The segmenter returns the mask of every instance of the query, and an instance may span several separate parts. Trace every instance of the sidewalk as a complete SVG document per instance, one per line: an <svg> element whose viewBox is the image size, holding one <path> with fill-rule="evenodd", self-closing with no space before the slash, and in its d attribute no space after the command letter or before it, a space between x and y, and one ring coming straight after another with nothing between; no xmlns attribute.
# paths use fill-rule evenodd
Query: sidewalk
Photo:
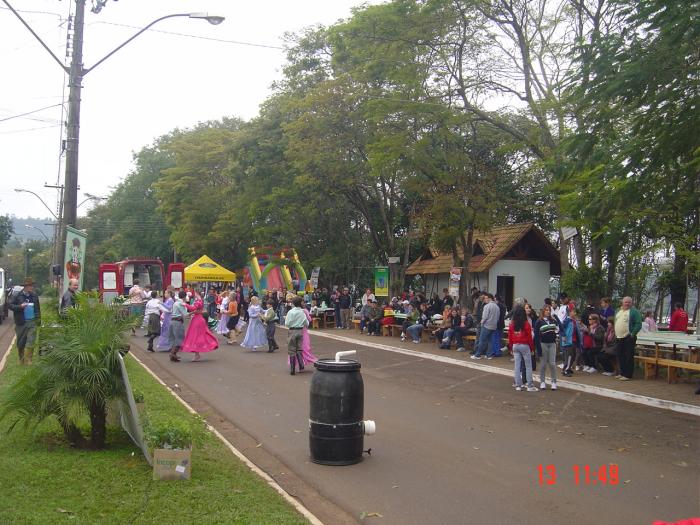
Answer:
<svg viewBox="0 0 700 525"><path fill-rule="evenodd" d="M557 368L557 383L559 387L575 389L587 393L609 397L700 416L700 396L694 394L697 384L697 379L690 382L684 380L670 385L663 376L655 380L643 380L641 369L635 368L635 380L625 382L597 373L576 372L573 377L565 378L561 375L561 369ZM508 356L486 360L471 360L469 352L457 352L453 350L442 350L434 343L425 343L415 344L409 341L401 341L399 337L361 335L357 329L346 330L330 329L315 329L311 331L313 335L360 344L366 346L415 355L506 376L513 378L513 364ZM539 362L533 379L539 387Z"/></svg>

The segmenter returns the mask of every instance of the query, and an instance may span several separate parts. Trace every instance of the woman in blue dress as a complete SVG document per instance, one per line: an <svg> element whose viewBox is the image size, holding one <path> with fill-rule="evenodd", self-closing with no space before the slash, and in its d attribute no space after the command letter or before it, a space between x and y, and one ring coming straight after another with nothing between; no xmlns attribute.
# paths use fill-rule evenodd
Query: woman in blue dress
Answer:
<svg viewBox="0 0 700 525"><path fill-rule="evenodd" d="M244 340L239 346L246 348L251 348L254 352L260 347L267 347L267 340L266 331L261 319L262 310L258 296L253 296L250 300L250 304L248 309L249 320Z"/></svg>

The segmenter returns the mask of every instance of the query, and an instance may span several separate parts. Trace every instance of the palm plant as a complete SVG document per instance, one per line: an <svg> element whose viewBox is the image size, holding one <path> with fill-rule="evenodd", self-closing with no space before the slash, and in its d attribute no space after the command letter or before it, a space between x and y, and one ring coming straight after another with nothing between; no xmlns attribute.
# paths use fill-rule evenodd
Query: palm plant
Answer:
<svg viewBox="0 0 700 525"><path fill-rule="evenodd" d="M125 389L121 374L118 353L128 348L125 333L137 320L119 315L119 310L100 303L89 302L87 297L79 295L76 307L69 309L66 316L60 322L42 330L40 341L42 355L20 380L10 388L0 418L11 415L15 418L10 426L10 430L20 422L37 424L52 415L56 417L70 443L76 446L84 446L86 442L77 425L88 416L90 421L90 448L104 448L106 435L106 409L108 401L125 396Z"/></svg>

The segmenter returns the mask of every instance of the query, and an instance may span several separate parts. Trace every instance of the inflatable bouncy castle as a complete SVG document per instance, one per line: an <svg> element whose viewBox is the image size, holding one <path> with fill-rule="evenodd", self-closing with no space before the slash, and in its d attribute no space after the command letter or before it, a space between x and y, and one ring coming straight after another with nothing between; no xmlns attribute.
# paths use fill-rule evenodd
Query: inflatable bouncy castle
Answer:
<svg viewBox="0 0 700 525"><path fill-rule="evenodd" d="M306 285L307 277L296 252L293 248L274 249L267 247L250 247L248 251L248 260L247 273L243 282L258 291L286 288L288 291L293 289L304 290Z"/></svg>

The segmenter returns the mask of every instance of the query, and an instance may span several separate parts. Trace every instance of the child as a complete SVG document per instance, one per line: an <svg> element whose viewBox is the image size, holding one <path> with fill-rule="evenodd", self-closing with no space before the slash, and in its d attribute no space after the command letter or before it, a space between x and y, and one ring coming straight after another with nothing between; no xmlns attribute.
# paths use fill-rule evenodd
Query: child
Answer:
<svg viewBox="0 0 700 525"><path fill-rule="evenodd" d="M266 327L266 335L268 343L268 353L272 353L279 348L275 340L276 322L278 318L275 311L274 302L270 297L265 304L267 308L263 313L262 320Z"/></svg>
<svg viewBox="0 0 700 525"><path fill-rule="evenodd" d="M556 338L557 322L556 318L552 316L552 307L545 304L540 313L539 319L535 323L534 331L535 342L537 349L537 353L542 357L540 373L540 390L546 389L546 372L548 367L550 368L551 390L557 390L556 375Z"/></svg>
<svg viewBox="0 0 700 525"><path fill-rule="evenodd" d="M575 313L576 312L572 311L565 314L561 323L560 338L561 351L563 355L563 375L570 378L573 374L573 368L577 352L582 342L581 335Z"/></svg>

